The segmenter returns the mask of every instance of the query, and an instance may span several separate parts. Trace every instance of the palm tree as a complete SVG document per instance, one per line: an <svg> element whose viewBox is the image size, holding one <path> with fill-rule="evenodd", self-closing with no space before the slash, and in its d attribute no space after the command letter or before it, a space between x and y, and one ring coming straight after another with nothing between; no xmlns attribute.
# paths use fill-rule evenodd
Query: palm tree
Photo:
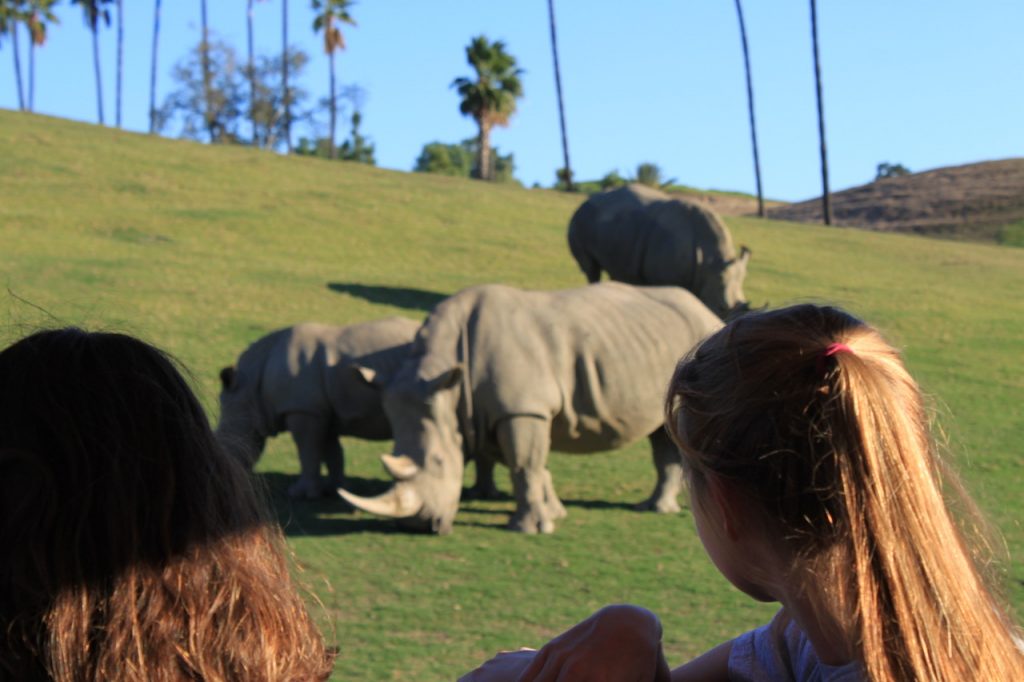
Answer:
<svg viewBox="0 0 1024 682"><path fill-rule="evenodd" d="M157 114L156 107L157 65L158 63L158 44L160 24L161 0L155 0L153 37L152 42L151 72L150 75L150 104L149 109L150 127L149 131L151 135L156 133L156 118Z"/></svg>
<svg viewBox="0 0 1024 682"><path fill-rule="evenodd" d="M282 55L281 59L282 69L282 98L284 105L284 130L286 141L287 153L292 154L292 142L290 133L291 129L291 114L288 79L289 71L288 46L288 0L282 0Z"/></svg>
<svg viewBox="0 0 1024 682"><path fill-rule="evenodd" d="M20 60L20 52L17 39L19 22L25 21L26 16L20 0L0 0L0 35L7 33L11 38L16 79L16 84L19 106L19 110L25 110L24 95L22 83Z"/></svg>
<svg viewBox="0 0 1024 682"><path fill-rule="evenodd" d="M254 0L247 0L247 72L249 83L249 115L253 130L252 135L252 143L256 146L258 139L257 126L255 112L255 104L257 97L257 90L255 66L253 30L253 10Z"/></svg>
<svg viewBox="0 0 1024 682"><path fill-rule="evenodd" d="M828 170L825 133L819 53L817 25L816 0L811 0L811 13L812 35L817 103L821 161L821 168L823 187L823 193L822 197L823 205L824 223L830 226L832 221L828 175Z"/></svg>
<svg viewBox="0 0 1024 682"><path fill-rule="evenodd" d="M564 177L565 189L570 192L574 191L570 162L564 111L563 96L560 73L557 44L554 8L554 0L548 0L549 18L556 87L558 100L559 116L564 162Z"/></svg>
<svg viewBox="0 0 1024 682"><path fill-rule="evenodd" d="M99 25L101 21L109 27L110 21L110 15L109 10L103 6L114 0L71 0L71 4L76 4L82 7L85 21L92 34L93 44L93 55L95 78L97 93L98 119L100 124L104 126L102 87L98 38Z"/></svg>
<svg viewBox="0 0 1024 682"><path fill-rule="evenodd" d="M207 0L200 0L201 20L201 29L202 33L200 47L203 80L204 120L212 142L216 141L215 137L213 108L211 100L212 94L212 76L209 52L210 48L207 15Z"/></svg>
<svg viewBox="0 0 1024 682"><path fill-rule="evenodd" d="M758 202L758 216L763 217L765 216L758 148L755 119L754 103L748 44L742 7L741 0L735 1L739 23L745 68L748 104L754 162Z"/></svg>
<svg viewBox="0 0 1024 682"><path fill-rule="evenodd" d="M331 159L337 158L337 150L335 142L337 106L336 98L335 51L345 49L345 43L339 24L357 25L347 10L352 3L351 0L313 0L313 10L317 12L313 26L314 32L323 31L324 37L324 49L329 58L329 93L330 119L329 150Z"/></svg>
<svg viewBox="0 0 1024 682"><path fill-rule="evenodd" d="M34 93L35 71L34 55L36 46L41 46L45 44L47 35L47 25L60 23L51 9L59 0L30 0L28 10L28 25L31 37L30 44L28 82L28 111L34 110Z"/></svg>
<svg viewBox="0 0 1024 682"><path fill-rule="evenodd" d="M117 10L117 61L116 84L116 107L115 122L117 128L121 128L122 116L122 99L123 65L124 22L123 9L123 0L116 0Z"/></svg>
<svg viewBox="0 0 1024 682"><path fill-rule="evenodd" d="M461 97L460 110L463 115L471 116L477 124L479 129L477 166L473 175L481 179L489 180L493 178L491 163L490 132L494 125L506 126L516 107L516 100L524 94L520 78L522 70L516 67L516 59L505 51L505 44L501 41L490 42L483 35L474 37L466 49L467 60L476 72L476 80L461 76L452 83Z"/></svg>

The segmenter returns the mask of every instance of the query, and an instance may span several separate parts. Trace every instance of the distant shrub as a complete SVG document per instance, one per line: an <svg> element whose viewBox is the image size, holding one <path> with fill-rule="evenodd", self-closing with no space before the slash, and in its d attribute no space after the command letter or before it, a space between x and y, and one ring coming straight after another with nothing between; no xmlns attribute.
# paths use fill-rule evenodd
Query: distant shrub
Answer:
<svg viewBox="0 0 1024 682"><path fill-rule="evenodd" d="M911 174L911 171L900 163L891 164L887 162L878 163L875 181L886 178L905 176Z"/></svg>

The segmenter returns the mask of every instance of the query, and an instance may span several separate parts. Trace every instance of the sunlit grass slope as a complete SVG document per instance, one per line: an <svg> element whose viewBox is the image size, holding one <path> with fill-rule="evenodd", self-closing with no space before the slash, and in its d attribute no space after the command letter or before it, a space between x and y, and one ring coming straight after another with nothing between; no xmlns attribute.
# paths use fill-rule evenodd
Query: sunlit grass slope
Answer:
<svg viewBox="0 0 1024 682"><path fill-rule="evenodd" d="M76 324L129 331L165 347L186 363L215 419L218 370L262 333L306 319L343 324L397 313L419 319L438 298L479 282L502 282L529 288L565 288L584 283L565 244L565 226L581 197L277 155L239 148L215 148L0 111L0 283L7 289L0 312L0 341L6 342L41 325ZM267 481L324 628L340 649L337 680L449 679L497 649L536 644L607 602L632 601L655 609L664 619L668 657L675 662L766 619L773 607L752 603L729 586L704 556L689 517L633 513L628 506L648 494L655 475L644 444L591 457L552 455L551 472L570 515L551 537L524 537L501 530L513 502L464 503L453 535L442 538L397 534L389 522L341 512L337 502L289 503L281 493L298 465L289 439L274 440L257 469ZM1010 602L1024 614L1024 476L1020 440L1024 427L1024 250L749 219L729 219L735 239L754 249L745 292L757 306L807 300L837 302L875 322L899 345L936 405L940 423L971 490L992 517L1012 556L1002 575ZM375 456L389 444L346 441L350 474L364 491L380 490L385 476Z"/></svg>

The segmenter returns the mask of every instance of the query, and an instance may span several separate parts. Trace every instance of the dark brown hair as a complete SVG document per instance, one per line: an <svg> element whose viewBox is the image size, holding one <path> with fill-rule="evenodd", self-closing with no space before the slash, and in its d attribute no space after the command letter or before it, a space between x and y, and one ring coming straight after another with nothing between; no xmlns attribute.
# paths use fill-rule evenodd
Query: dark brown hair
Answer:
<svg viewBox="0 0 1024 682"><path fill-rule="evenodd" d="M943 500L943 488L958 493L966 510L974 507L936 452L920 390L906 370L898 354L875 329L840 309L806 304L742 316L709 338L678 365L666 397L666 426L682 450L695 505L701 503L702 481L713 476L737 486L754 505L767 530L776 535L796 579L815 586L811 596L841 624L871 681L1012 679L1024 669L1024 655L1014 644L1010 619L984 583L973 550Z"/></svg>
<svg viewBox="0 0 1024 682"><path fill-rule="evenodd" d="M180 372L165 353L130 336L70 328L34 333L0 352L0 548L0 679L120 680L306 680L327 678L333 660L293 584L281 531L270 522L250 476L218 447L203 410Z"/></svg>

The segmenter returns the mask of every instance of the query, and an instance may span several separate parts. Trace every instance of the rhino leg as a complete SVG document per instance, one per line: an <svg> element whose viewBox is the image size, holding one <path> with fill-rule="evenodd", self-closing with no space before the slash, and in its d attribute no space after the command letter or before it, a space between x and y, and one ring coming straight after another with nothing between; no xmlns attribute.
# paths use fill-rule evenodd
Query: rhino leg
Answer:
<svg viewBox="0 0 1024 682"><path fill-rule="evenodd" d="M550 445L550 426L549 421L535 417L512 417L499 423L497 430L498 442L510 470L516 506L516 510L507 526L512 530L531 534L554 532L554 521L564 515L565 511L555 494L550 474L545 467Z"/></svg>
<svg viewBox="0 0 1024 682"><path fill-rule="evenodd" d="M474 499L491 500L500 499L502 496L495 484L494 479L494 473L495 463L494 459L485 455L476 454L474 458L476 469L476 477L475 484L466 493L466 499Z"/></svg>
<svg viewBox="0 0 1024 682"><path fill-rule="evenodd" d="M335 490L334 486L325 486L321 479L321 462L326 462L332 479L342 475L342 453L336 437L330 430L326 419L310 414L292 413L286 417L286 427L291 433L298 452L300 464L300 475L297 481L289 487L288 493L293 498L313 499L321 496L325 490Z"/></svg>
<svg viewBox="0 0 1024 682"><path fill-rule="evenodd" d="M673 442L663 429L659 428L656 432L652 433L649 437L652 447L653 460L657 471L657 482L653 492L649 498L635 507L639 510L652 510L661 513L674 513L681 510L677 499L684 487L684 477L682 456Z"/></svg>

